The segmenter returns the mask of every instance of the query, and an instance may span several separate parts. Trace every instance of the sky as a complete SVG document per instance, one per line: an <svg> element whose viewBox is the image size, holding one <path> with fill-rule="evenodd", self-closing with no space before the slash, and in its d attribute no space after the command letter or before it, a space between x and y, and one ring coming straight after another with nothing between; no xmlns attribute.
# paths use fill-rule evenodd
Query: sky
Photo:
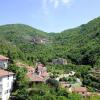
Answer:
<svg viewBox="0 0 100 100"><path fill-rule="evenodd" d="M82 24L84 24L93 19L100 16L100 0L0 0L0 25L11 24L26 24L38 29L48 32L60 32L67 29L76 27Z"/></svg>

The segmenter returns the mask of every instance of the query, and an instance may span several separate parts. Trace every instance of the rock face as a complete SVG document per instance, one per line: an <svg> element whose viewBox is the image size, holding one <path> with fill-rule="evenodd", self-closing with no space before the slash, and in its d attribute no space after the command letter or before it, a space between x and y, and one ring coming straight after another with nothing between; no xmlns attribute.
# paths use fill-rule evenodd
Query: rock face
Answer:
<svg viewBox="0 0 100 100"><path fill-rule="evenodd" d="M47 38L38 36L34 36L36 37L33 37L32 42L35 44L47 44L49 41Z"/></svg>
<svg viewBox="0 0 100 100"><path fill-rule="evenodd" d="M67 65L67 60L63 58L59 58L57 59L53 59L52 62L54 64Z"/></svg>

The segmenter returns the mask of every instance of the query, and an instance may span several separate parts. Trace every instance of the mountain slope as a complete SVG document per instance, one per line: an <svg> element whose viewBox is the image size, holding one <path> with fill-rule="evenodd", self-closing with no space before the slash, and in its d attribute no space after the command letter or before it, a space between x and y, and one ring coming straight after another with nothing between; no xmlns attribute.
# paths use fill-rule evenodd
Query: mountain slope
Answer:
<svg viewBox="0 0 100 100"><path fill-rule="evenodd" d="M32 39L32 37L38 36L43 37L47 37L47 33L36 29L31 27L27 25L21 24L8 24L10 25L6 25L0 26L0 34L1 40L3 38L11 42L16 42L14 43L19 42L24 42Z"/></svg>
<svg viewBox="0 0 100 100"><path fill-rule="evenodd" d="M12 59L20 59L28 61L26 60L31 59L30 56L32 56L31 52L32 52L36 53L34 52L35 50L35 43L39 43L36 41L33 41L33 39L34 39L38 40L36 39L39 38L38 41L40 42L39 46L41 43L41 41L39 40L46 39L48 40L49 38L47 33L31 27L27 25L19 24L8 24L10 25L6 25L0 26L0 53L3 54L8 55L9 52L9 56L10 55ZM33 60L29 61L32 62L32 61ZM36 48L37 50L37 47Z"/></svg>
<svg viewBox="0 0 100 100"><path fill-rule="evenodd" d="M100 17L97 18L91 21L76 28L66 30L60 33L48 33L38 30L27 25L19 24L12 24L1 26L0 27L0 53L12 56L13 59L20 59L31 62L38 60L41 60L46 63L53 61L51 60L53 59L61 57L67 59L69 59L71 63L78 64L82 64L95 66L99 66L100 64ZM48 43L49 39L51 43Z"/></svg>
<svg viewBox="0 0 100 100"><path fill-rule="evenodd" d="M99 17L95 19L86 24L80 26L76 28L68 30L66 30L58 34L56 34L55 39L56 37L56 41L53 42L57 42L60 45L62 45L66 47L67 47L69 48L65 51L69 51L68 52L67 56L78 64L89 64L93 65L93 64L100 61L100 17ZM99 61L98 60L99 58Z"/></svg>

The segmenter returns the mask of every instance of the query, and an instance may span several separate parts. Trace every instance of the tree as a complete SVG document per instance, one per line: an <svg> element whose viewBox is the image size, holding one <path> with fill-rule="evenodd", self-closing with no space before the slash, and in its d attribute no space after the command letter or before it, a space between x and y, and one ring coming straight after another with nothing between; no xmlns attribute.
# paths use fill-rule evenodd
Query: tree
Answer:
<svg viewBox="0 0 100 100"><path fill-rule="evenodd" d="M51 85L52 86L56 88L58 88L59 84L59 82L57 80L53 79L48 79L46 82L46 83Z"/></svg>

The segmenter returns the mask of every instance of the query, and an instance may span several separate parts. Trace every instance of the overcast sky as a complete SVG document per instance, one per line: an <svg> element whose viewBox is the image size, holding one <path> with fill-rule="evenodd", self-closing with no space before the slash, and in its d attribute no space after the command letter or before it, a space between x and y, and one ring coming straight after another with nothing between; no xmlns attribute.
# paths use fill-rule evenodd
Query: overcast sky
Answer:
<svg viewBox="0 0 100 100"><path fill-rule="evenodd" d="M8 24L19 23L26 24L39 29L49 32L59 32L66 29L76 27L82 24L86 23L91 20L99 16L100 16L100 0L0 0L0 25Z"/></svg>

